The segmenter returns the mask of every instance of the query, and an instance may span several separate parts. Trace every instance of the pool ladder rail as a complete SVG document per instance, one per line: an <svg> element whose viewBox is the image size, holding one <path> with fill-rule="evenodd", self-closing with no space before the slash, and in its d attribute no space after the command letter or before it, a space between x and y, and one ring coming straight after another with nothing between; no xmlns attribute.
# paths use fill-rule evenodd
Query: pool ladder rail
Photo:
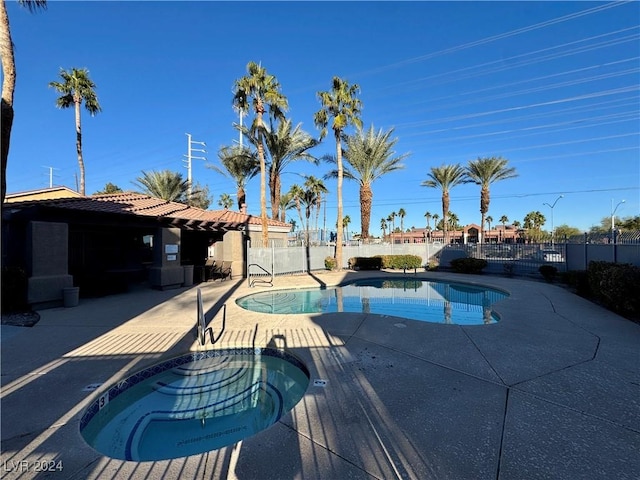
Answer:
<svg viewBox="0 0 640 480"><path fill-rule="evenodd" d="M211 326L207 326L205 318L201 289L197 287L197 311L196 330L197 340L200 342L201 346L205 346L207 342L207 336L208 336L212 346L219 340L224 332L226 324L226 303L214 314L212 321L222 309L222 326L216 337Z"/></svg>
<svg viewBox="0 0 640 480"><path fill-rule="evenodd" d="M257 283L264 284L271 286L273 286L273 282L274 278L273 270L270 272L260 265L255 263L251 263L253 264L248 265L247 272L248 286L251 287L255 286ZM251 273L250 271L252 266L258 267L261 271L270 276L269 280L262 278L264 277L251 278Z"/></svg>

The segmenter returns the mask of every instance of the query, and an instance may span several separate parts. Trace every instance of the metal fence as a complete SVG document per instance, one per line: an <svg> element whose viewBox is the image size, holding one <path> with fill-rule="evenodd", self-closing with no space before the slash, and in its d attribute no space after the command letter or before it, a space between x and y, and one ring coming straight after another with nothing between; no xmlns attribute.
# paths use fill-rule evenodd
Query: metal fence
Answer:
<svg viewBox="0 0 640 480"><path fill-rule="evenodd" d="M604 261L633 264L640 267L640 232L626 232L615 236L615 242L611 242L611 236L593 234L568 238L556 243L508 243L486 244L458 244L444 245L436 243L406 244L361 244L347 245L343 247L342 268L347 268L349 257L369 257L377 255L410 254L420 256L423 267L433 262L445 268L450 267L450 260L459 257L469 257L485 259L488 264L486 272L519 275L538 274L539 267L544 264L550 264L556 267L560 272L574 270L586 270L590 261ZM286 246L274 243L271 247L248 247L248 273L250 277L304 273L325 270L325 258L335 256L335 246Z"/></svg>
<svg viewBox="0 0 640 480"><path fill-rule="evenodd" d="M248 273L251 277L273 275L304 273L312 271L325 270L325 258L335 256L335 246L294 246L286 247L273 245L265 248L252 246L247 249L248 255ZM424 243L422 244L360 244L343 246L342 268L347 268L349 258L356 257L369 257L377 255L389 255L408 254L420 256L422 265L426 265L431 261L435 261L437 255L444 246L440 244Z"/></svg>

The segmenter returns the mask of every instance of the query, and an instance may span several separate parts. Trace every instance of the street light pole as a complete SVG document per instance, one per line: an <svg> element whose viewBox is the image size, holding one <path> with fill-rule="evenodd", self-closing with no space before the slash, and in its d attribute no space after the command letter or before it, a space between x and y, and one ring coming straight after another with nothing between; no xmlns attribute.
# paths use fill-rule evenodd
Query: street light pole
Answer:
<svg viewBox="0 0 640 480"><path fill-rule="evenodd" d="M548 205L551 209L551 216L552 236L552 246L554 243L555 234L554 223L554 208L556 204L560 199L564 197L564 195L561 195L551 204L544 202L543 205Z"/></svg>
<svg viewBox="0 0 640 480"><path fill-rule="evenodd" d="M614 235L615 227L615 213L617 209L621 204L625 203L626 200L621 200L614 208L613 205L614 200L612 198L611 201L611 226L612 240Z"/></svg>

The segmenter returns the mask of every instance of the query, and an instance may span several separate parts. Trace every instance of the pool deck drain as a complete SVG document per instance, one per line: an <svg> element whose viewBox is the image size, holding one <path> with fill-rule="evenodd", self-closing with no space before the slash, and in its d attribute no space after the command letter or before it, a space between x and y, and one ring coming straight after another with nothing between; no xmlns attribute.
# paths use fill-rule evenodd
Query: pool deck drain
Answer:
<svg viewBox="0 0 640 480"><path fill-rule="evenodd" d="M79 434L79 420L86 406L101 395L105 387L140 369L198 347L192 334L195 324L195 287L165 291L145 290L95 299L82 299L78 307L42 310L40 322L17 335L2 337L2 431L3 479L29 479L43 476L34 470L55 462L63 469L47 473L47 478L76 479L164 479L397 478L435 479L460 478L503 480L526 478L640 478L640 385L640 326L553 285L519 279L426 272L417 274L419 279L473 282L508 291L512 296L494 305L502 320L490 327L443 325L364 313L343 314L267 315L244 311L235 305L235 299L270 287L249 288L244 280L201 284L205 309L227 302L227 328L219 347L282 346L306 363L312 379L331 382L331 388L309 388L300 403L272 427L231 447L184 458L154 462L125 462L104 457L86 445ZM367 277L367 272L327 272L311 276L277 277L273 289L336 284ZM374 277L400 278L403 274L375 272ZM82 391L98 379L104 383L93 391Z"/></svg>

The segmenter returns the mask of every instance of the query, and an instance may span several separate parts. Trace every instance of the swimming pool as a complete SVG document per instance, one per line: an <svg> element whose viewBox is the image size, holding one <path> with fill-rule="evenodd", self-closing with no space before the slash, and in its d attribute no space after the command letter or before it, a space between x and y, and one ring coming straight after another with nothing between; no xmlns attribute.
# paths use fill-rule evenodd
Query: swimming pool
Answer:
<svg viewBox="0 0 640 480"><path fill-rule="evenodd" d="M270 348L230 349L191 353L160 363L141 371L110 387L91 404L81 419L80 430L85 441L100 453L112 458L139 461L152 461L182 457L217 449L237 442L271 426L296 405L304 394L309 383L309 372L302 362L288 352Z"/></svg>
<svg viewBox="0 0 640 480"><path fill-rule="evenodd" d="M364 313L371 313L437 323L465 325L478 325L498 322L498 317L493 311L493 304L507 297L508 293L487 287L458 283L439 282L405 278L401 279L379 279L361 280L335 287L278 290L261 292L240 298L235 302L241 307L251 311L274 314L300 314L341 312Z"/></svg>

